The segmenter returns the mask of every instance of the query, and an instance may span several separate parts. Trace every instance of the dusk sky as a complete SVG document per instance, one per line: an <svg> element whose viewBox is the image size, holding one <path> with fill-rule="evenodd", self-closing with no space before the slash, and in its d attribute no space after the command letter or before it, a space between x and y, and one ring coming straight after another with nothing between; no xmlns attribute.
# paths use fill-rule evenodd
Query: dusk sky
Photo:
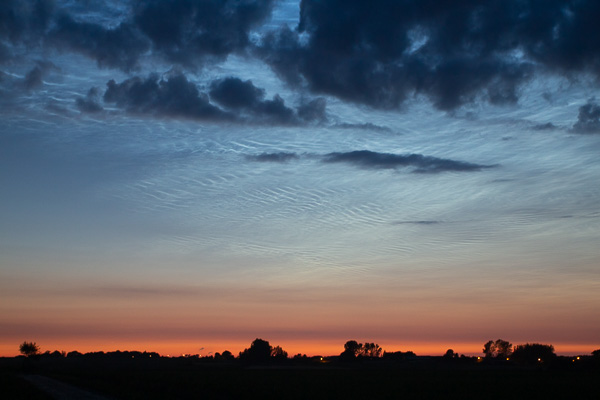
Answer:
<svg viewBox="0 0 600 400"><path fill-rule="evenodd" d="M38 342L43 351L148 350L170 355L239 351L260 337L294 354L339 354L347 340L376 342L385 350L442 355L448 347L459 353L478 354L488 339L553 344L558 353L587 354L600 347L600 6L597 0L362 0L148 0L2 0L0 12L0 356L13 356L23 340Z"/></svg>

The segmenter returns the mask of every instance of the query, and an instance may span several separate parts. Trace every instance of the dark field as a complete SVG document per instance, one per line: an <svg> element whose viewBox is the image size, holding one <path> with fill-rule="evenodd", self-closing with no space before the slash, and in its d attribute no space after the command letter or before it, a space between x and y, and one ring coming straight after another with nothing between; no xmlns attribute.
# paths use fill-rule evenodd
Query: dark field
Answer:
<svg viewBox="0 0 600 400"><path fill-rule="evenodd" d="M0 398L9 400L46 400L53 398L15 374L13 371L7 371L6 369L2 369L0 373Z"/></svg>
<svg viewBox="0 0 600 400"><path fill-rule="evenodd" d="M19 376L39 374L115 399L238 399L242 398L275 399L524 399L600 399L600 370L593 368L560 368L556 369L505 367L478 365L452 365L432 361L391 365L339 365L331 364L309 365L245 366L234 364L206 364L196 360L174 359L140 360L73 360L65 359L39 360L8 359L0 360L0 399L45 399L50 398Z"/></svg>

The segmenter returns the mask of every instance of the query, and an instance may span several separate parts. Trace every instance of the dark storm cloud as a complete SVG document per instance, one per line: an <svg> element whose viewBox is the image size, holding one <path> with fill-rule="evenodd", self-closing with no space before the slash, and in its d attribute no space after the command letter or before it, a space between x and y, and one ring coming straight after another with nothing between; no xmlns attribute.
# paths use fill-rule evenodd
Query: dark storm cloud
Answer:
<svg viewBox="0 0 600 400"><path fill-rule="evenodd" d="M439 0L416 1L408 0L382 0L367 2L360 0L303 0L301 4L300 23L296 32L285 28L265 36L258 53L283 78L293 84L305 84L315 92L331 94L343 99L382 108L399 107L406 98L415 94L427 95L440 110L451 110L465 103L483 99L495 104L513 103L517 101L521 84L529 79L538 69L566 73L590 72L600 75L600 37L597 26L600 15L600 1L531 0L464 0L451 2Z"/></svg>
<svg viewBox="0 0 600 400"><path fill-rule="evenodd" d="M98 65L104 67L119 68L128 71L135 67L141 54L149 50L150 42L142 36L135 26L123 22L113 29L108 29L98 24L74 21L69 15L63 14L58 19L55 27L49 35L49 40L60 48L65 48L82 53L97 61Z"/></svg>
<svg viewBox="0 0 600 400"><path fill-rule="evenodd" d="M213 81L209 93L211 98L222 106L233 111L240 112L250 116L252 120L285 125L288 124L299 124L302 122L322 121L326 119L325 113L326 103L324 99L316 99L306 103L301 104L296 111L286 106L284 101L279 95L275 95L271 100L264 100L265 93L264 89L255 87L250 80L243 81L235 77L229 77L222 79Z"/></svg>
<svg viewBox="0 0 600 400"><path fill-rule="evenodd" d="M285 25L279 31L269 32L263 36L261 45L255 50L258 55L269 64L278 75L284 80L293 85L299 85L303 83L302 72L301 66L306 63L305 59L309 53L308 49L300 44L298 33Z"/></svg>
<svg viewBox="0 0 600 400"><path fill-rule="evenodd" d="M213 81L210 92L209 92L211 99L226 107L234 109L245 108L256 108L262 101L265 95L264 89L256 88L250 80L244 81L238 78L233 77L229 77L221 80Z"/></svg>
<svg viewBox="0 0 600 400"><path fill-rule="evenodd" d="M361 0L302 0L298 30L283 29L262 36L257 52L286 81L307 87L317 93L326 93L346 100L383 108L395 108L414 95L425 95L440 109L451 110L463 104L483 99L495 104L517 102L521 85L539 70L570 74L588 72L600 76L600 37L597 26L600 15L600 2L593 0L465 0L450 2L443 0L376 0L369 2ZM189 66L203 63L207 60L223 60L227 55L254 47L248 35L267 20L276 0L129 0L119 24L100 24L84 14L76 16L64 5L58 14L52 0L4 0L0 5L0 61L9 59L12 44L41 42L87 55L103 66L129 71L137 66L142 55L153 54ZM298 110L297 117L316 119L313 109ZM276 113L283 110L279 101L275 99L267 105Z"/></svg>
<svg viewBox="0 0 600 400"><path fill-rule="evenodd" d="M114 103L119 107L133 113L146 114L161 116L181 117L208 120L223 120L230 119L230 116L210 103L207 95L199 91L194 83L189 81L182 73L174 73L161 79L158 75L151 75L147 78L134 77L117 84L114 80L109 81L103 99L105 103Z"/></svg>
<svg viewBox="0 0 600 400"><path fill-rule="evenodd" d="M284 100L280 96L275 95L272 100L263 100L265 91L254 86L250 80L244 81L234 77L229 77L224 79L215 81L211 84L210 97L223 106L230 109L246 112L254 116L254 118L262 118L283 124L289 124L297 122L294 110L285 106Z"/></svg>
<svg viewBox="0 0 600 400"><path fill-rule="evenodd" d="M365 168L388 169L393 169L401 167L415 167L414 172L423 173L435 173L447 171L477 171L491 166L480 165L459 161L415 154L401 155L360 150L360 151L345 152L341 153L337 152L326 154L323 159L324 162L331 163L346 163Z"/></svg>
<svg viewBox="0 0 600 400"><path fill-rule="evenodd" d="M282 124L293 124L297 123L294 112L293 110L285 106L285 102L279 95L275 95L272 100L267 100L260 103L258 108L254 112L259 116L263 115L268 119L274 122Z"/></svg>
<svg viewBox="0 0 600 400"><path fill-rule="evenodd" d="M207 57L213 57L222 58L230 53L245 49L249 42L248 33L256 27L270 15L274 0L174 0L170 1L158 0L145 1L140 0L135 2L133 19L137 27L152 41L154 49L171 60L184 63Z"/></svg>
<svg viewBox="0 0 600 400"><path fill-rule="evenodd" d="M596 103L595 99L590 99L587 103L579 108L578 121L573 125L572 130L573 132L585 134L596 134L600 133L600 106Z"/></svg>
<svg viewBox="0 0 600 400"><path fill-rule="evenodd" d="M228 54L246 49L249 44L249 33L270 16L275 0L132 0L126 5L131 14L124 15L119 24L101 24L84 14L75 16L74 11L63 5L59 12L55 12L54 2L49 0L22 1L18 0L5 0L0 3L0 38L13 44L39 42L44 38L46 46L64 49L81 53L97 61L101 67L118 68L128 71L136 67L142 55L150 53L189 66L211 59L223 60ZM2 55L10 49L0 42L0 61L9 57Z"/></svg>
<svg viewBox="0 0 600 400"><path fill-rule="evenodd" d="M291 161L299 158L299 156L295 153L281 152L276 153L264 153L257 155L250 155L246 157L248 160L260 162L277 162L281 163Z"/></svg>
<svg viewBox="0 0 600 400"><path fill-rule="evenodd" d="M100 104L100 99L101 95L99 89L94 87L90 89L85 97L80 97L76 99L76 105L79 110L83 112L91 113L103 111L103 108Z"/></svg>
<svg viewBox="0 0 600 400"><path fill-rule="evenodd" d="M297 109L298 117L302 120L306 122L323 122L327 121L326 108L326 100L322 98L317 98L307 102L303 102Z"/></svg>
<svg viewBox="0 0 600 400"><path fill-rule="evenodd" d="M397 108L413 96L425 96L440 110L452 110L464 104L483 100L495 104L517 103L524 83L540 72L552 72L567 76L590 72L600 78L600 37L597 26L600 15L600 2L593 0L426 0L422 1L406 0L301 0L299 27L294 30L287 27L258 36L259 28L270 17L275 0L130 0L119 7L120 19L113 21L115 9L102 18L77 11L66 3L59 8L50 0L6 0L0 3L0 63L9 61L15 45L42 45L81 53L97 61L99 66L132 71L141 64L143 57L155 56L193 69L210 61L223 61L230 53L245 53L249 48L272 67L283 80L318 94L327 94L344 100L386 109ZM324 100L313 100L291 110L278 95L265 101L264 92L240 80L237 87L228 89L246 96L238 99L228 95L226 88L210 88L215 94L210 96L225 109L239 109L279 124L326 121ZM250 41L250 35L254 31L257 39Z"/></svg>
<svg viewBox="0 0 600 400"><path fill-rule="evenodd" d="M301 105L297 111L286 106L284 100L277 94L270 100L263 99L265 93L264 89L255 87L251 81L244 81L234 77L216 80L211 83L209 94L203 92L181 72L171 72L161 77L156 73L144 78L135 76L118 83L113 80L109 81L103 96L104 103L110 103L131 113L159 116L193 118L191 119L274 125L301 125L323 117L325 104L320 99ZM98 111L102 109L96 92L92 88L87 96L76 99L76 105L81 111L90 112ZM212 98L221 108L210 102ZM307 109L317 108L310 113Z"/></svg>

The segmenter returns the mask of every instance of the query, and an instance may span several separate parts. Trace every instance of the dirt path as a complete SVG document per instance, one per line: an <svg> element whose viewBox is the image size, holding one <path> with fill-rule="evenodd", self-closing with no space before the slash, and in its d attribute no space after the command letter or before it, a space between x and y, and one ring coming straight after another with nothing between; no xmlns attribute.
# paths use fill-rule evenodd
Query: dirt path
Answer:
<svg viewBox="0 0 600 400"><path fill-rule="evenodd" d="M36 386L57 400L112 400L111 398L94 393L44 376L38 375L23 375L22 377Z"/></svg>

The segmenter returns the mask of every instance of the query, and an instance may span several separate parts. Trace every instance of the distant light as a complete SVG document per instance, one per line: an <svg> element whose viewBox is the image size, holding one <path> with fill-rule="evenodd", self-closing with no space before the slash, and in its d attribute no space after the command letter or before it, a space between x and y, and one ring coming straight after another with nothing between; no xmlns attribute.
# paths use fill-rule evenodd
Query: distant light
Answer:
<svg viewBox="0 0 600 400"><path fill-rule="evenodd" d="M542 361L541 358L538 358L538 362L541 362Z"/></svg>
<svg viewBox="0 0 600 400"><path fill-rule="evenodd" d="M511 359L508 357L505 359L508 361Z"/></svg>
<svg viewBox="0 0 600 400"><path fill-rule="evenodd" d="M580 360L580 356L577 356L576 359L579 360Z"/></svg>

